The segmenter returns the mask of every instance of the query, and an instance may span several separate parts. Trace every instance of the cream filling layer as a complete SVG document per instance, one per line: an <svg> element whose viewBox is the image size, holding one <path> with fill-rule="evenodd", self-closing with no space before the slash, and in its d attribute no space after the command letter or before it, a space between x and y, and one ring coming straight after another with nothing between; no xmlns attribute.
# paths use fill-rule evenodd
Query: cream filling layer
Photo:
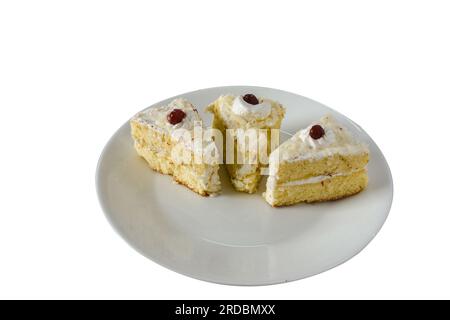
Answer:
<svg viewBox="0 0 450 320"><path fill-rule="evenodd" d="M360 169L356 170L354 170L347 173L338 173L330 175L326 175L316 176L304 179L295 180L279 184L277 184L277 180L274 176L270 176L268 179L267 188L272 189L276 187L274 186L281 187L297 186L299 185L312 184L317 183L331 179L335 177L344 176L349 176L357 172L362 170ZM365 170L367 173L367 169L362 169Z"/></svg>

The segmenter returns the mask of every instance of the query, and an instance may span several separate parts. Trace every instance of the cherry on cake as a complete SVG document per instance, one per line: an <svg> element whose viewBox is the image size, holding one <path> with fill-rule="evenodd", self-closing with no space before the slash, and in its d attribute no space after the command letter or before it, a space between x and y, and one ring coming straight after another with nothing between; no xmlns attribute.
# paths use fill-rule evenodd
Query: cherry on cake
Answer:
<svg viewBox="0 0 450 320"><path fill-rule="evenodd" d="M235 190L249 193L253 193L257 190L258 184L261 178L261 170L264 166L267 167L268 157L271 151L271 129L279 129L285 113L284 107L278 102L248 93L247 94L235 96L230 94L221 96L208 106L207 110L214 115L212 127L218 129L222 132L223 140L223 149L224 161L232 183ZM230 135L231 130L235 133L251 133L252 129L258 136L257 140L250 134L248 135L249 139L239 139L237 135ZM267 156L267 160L262 159L262 149ZM252 143L257 143L256 150L252 147ZM227 158L230 153L232 155L232 159Z"/></svg>
<svg viewBox="0 0 450 320"><path fill-rule="evenodd" d="M270 155L269 164L269 175L266 187L266 191L263 195L266 201L273 206L284 206L304 202L313 202L339 199L358 193L366 188L368 181L366 166L369 160L369 150L365 143L357 140L349 130L340 124L331 116L326 116L302 130L301 130L281 145Z"/></svg>
<svg viewBox="0 0 450 320"><path fill-rule="evenodd" d="M151 107L137 114L130 120L132 136L134 140L134 146L138 154L144 158L152 169L161 173L173 176L174 181L184 185L203 196L214 195L220 192L221 186L218 172L220 160L218 151L214 142L211 138L202 134L199 141L194 141L196 126L203 128L202 121L197 111L191 103L184 99L179 98L172 101L166 106Z"/></svg>

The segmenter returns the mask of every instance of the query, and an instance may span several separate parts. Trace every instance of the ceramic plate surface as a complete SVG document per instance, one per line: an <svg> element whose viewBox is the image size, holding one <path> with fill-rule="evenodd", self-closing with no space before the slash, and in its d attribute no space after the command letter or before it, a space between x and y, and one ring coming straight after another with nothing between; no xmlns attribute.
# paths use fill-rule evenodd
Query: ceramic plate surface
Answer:
<svg viewBox="0 0 450 320"><path fill-rule="evenodd" d="M382 153L373 140L357 125L341 114L319 103L295 94L275 89L257 87L235 86L205 89L180 95L193 103L206 123L210 124L211 116L202 110L220 95L225 93L240 94L250 93L280 101L286 108L286 115L282 127L283 131L293 133L326 114L331 114L370 146L371 157L368 167L369 185L363 193L341 200L314 204L300 204L288 207L273 208L265 202L261 195L266 185L261 183L258 193L252 195L235 192L232 188L225 172L221 172L223 191L220 196L207 198L200 196L184 187L173 183L171 177L153 172L134 150L128 121L115 133L105 147L98 164L96 179L98 196L102 207L109 221L122 237L139 252L154 261L176 272L199 279L223 284L240 285L266 285L296 280L320 273L344 262L362 250L375 236L388 216L393 196L393 185L389 167ZM173 97L155 104L167 104Z"/></svg>

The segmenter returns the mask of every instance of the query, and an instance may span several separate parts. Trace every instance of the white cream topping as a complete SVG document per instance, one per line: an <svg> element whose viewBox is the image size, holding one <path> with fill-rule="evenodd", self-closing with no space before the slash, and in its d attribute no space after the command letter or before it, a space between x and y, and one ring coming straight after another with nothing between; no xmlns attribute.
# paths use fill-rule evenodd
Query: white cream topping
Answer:
<svg viewBox="0 0 450 320"><path fill-rule="evenodd" d="M329 126L323 127L325 132L324 136L318 139L315 139L311 137L310 132L311 129L314 124L313 124L302 130L298 133L298 137L303 141L303 143L313 149L316 149L322 146L325 147L331 145L336 142L336 137L334 131Z"/></svg>
<svg viewBox="0 0 450 320"><path fill-rule="evenodd" d="M188 101L182 98L178 98L169 103L168 105L151 107L144 110L135 115L132 119L137 121L151 126L158 130L164 130L168 132L171 132L177 129L185 129L190 130L194 128L195 121L201 121L197 111L192 104ZM183 111L186 115L184 119L180 122L174 125L171 124L167 119L168 114L175 109L179 109Z"/></svg>
<svg viewBox="0 0 450 320"><path fill-rule="evenodd" d="M337 123L332 116L325 116L320 121L313 123L305 129L301 130L282 144L271 154L270 158L271 166L276 170L278 162L289 162L305 160L315 160L331 156L338 154L345 155L363 153L368 153L369 151L366 145L356 140L349 130ZM318 139L313 139L309 134L311 127L317 124L321 125L325 132L324 136Z"/></svg>
<svg viewBox="0 0 450 320"><path fill-rule="evenodd" d="M272 107L270 101L263 101L258 104L254 105L248 103L244 100L242 96L237 96L234 100L232 105L232 109L233 113L243 117L248 121L255 119L259 120L265 118L270 115Z"/></svg>
<svg viewBox="0 0 450 320"><path fill-rule="evenodd" d="M132 118L132 121L136 121L149 126L156 130L165 132L171 136L174 145L172 152L173 161L178 162L188 161L191 156L190 151L201 157L203 163L210 164L214 164L218 163L219 153L213 140L209 137L205 137L201 118L193 105L187 99L179 98L174 100L167 105L163 106L150 107L140 112ZM181 109L186 115L182 121L174 125L167 120L167 115L175 109ZM199 135L200 139L194 139L198 129L203 130Z"/></svg>
<svg viewBox="0 0 450 320"><path fill-rule="evenodd" d="M240 115L246 113L241 111L233 112L233 108L234 102L240 98L230 94L226 95L221 95L218 99L208 106L207 111L215 113L220 117L228 129L239 129L260 128L272 128L280 123L282 118L284 117L285 110L283 106L277 102L269 99L264 98L258 99L266 106L263 108L267 108L267 105L270 106L269 111L270 111L264 118L256 118L264 114L260 112L256 117L250 113L250 114L246 116ZM250 105L252 109L255 106ZM235 107L239 109L239 106Z"/></svg>

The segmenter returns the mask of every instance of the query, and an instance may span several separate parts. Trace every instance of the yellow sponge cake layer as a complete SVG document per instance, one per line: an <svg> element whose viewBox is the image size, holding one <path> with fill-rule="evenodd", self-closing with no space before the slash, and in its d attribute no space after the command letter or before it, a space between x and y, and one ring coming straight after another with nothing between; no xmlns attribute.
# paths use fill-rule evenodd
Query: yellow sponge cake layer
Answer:
<svg viewBox="0 0 450 320"><path fill-rule="evenodd" d="M176 165L174 169L173 177L176 182L184 185L201 195L206 196L218 194L221 190L221 186L218 171L218 165L217 167L206 165L196 164L188 165ZM203 179L198 177L208 176L211 178Z"/></svg>
<svg viewBox="0 0 450 320"><path fill-rule="evenodd" d="M314 176L331 175L339 173L350 173L365 168L369 160L369 154L364 152L364 153L345 155L336 154L331 156L316 160L309 159L283 163L279 168L276 174L277 175L277 179L280 183L293 180L297 180L309 178Z"/></svg>
<svg viewBox="0 0 450 320"><path fill-rule="evenodd" d="M237 165L227 164L227 169L230 176L231 182L234 188L238 191L250 193L256 192L259 183L261 178L260 170L258 165Z"/></svg>
<svg viewBox="0 0 450 320"><path fill-rule="evenodd" d="M172 144L170 136L161 131L155 130L148 126L133 119L130 123L132 136L134 140L134 145L137 153L145 159L149 164L151 168L161 173L172 175L174 166L170 156L170 153L172 149Z"/></svg>

